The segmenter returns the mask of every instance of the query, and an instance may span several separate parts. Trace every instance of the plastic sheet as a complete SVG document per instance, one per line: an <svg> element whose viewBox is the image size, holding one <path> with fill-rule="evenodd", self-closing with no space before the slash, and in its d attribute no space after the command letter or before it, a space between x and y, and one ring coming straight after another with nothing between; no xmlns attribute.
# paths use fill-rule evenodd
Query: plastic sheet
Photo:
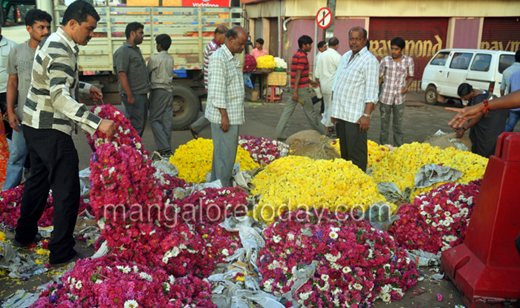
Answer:
<svg viewBox="0 0 520 308"><path fill-rule="evenodd" d="M417 267L435 267L440 266L441 260L441 253L435 254L421 250L408 250L408 253L411 260L415 263L416 263Z"/></svg>
<svg viewBox="0 0 520 308"><path fill-rule="evenodd" d="M462 171L446 166L440 166L436 164L430 164L421 167L417 173L415 177L415 188L423 188L428 187L436 183L443 182L456 182L463 175Z"/></svg>

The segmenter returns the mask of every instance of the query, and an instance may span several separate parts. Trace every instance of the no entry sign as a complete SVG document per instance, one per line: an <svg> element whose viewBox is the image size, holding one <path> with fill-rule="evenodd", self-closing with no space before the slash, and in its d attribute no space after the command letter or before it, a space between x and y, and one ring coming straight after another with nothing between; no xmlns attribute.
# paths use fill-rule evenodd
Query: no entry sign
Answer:
<svg viewBox="0 0 520 308"><path fill-rule="evenodd" d="M319 9L316 16L316 21L318 26L323 29L327 28L331 25L332 19L333 18L331 10L327 7L322 7L324 8Z"/></svg>

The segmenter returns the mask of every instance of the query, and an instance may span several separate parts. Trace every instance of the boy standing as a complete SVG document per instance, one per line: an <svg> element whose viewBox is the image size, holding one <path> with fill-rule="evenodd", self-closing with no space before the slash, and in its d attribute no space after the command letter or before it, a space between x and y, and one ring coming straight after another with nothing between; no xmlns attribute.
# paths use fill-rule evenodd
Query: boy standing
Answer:
<svg viewBox="0 0 520 308"><path fill-rule="evenodd" d="M172 81L173 75L174 61L173 57L169 55L168 50L171 44L171 37L166 34L162 34L156 37L157 48L158 54L151 57L148 63L148 71L150 79L150 87L151 89L149 113L150 111L150 122L156 145L161 156L171 156L171 134L172 128L173 106Z"/></svg>
<svg viewBox="0 0 520 308"><path fill-rule="evenodd" d="M381 102L380 108L381 120L380 144L388 144L388 138L390 123L390 115L393 111L393 124L394 146L401 146L403 142L402 120L403 120L405 104L405 96L409 87L413 81L414 73L414 62L412 58L401 54L405 46L405 42L402 38L398 37L391 40L391 55L381 59L379 85L381 85L384 76L384 83L383 90L379 99Z"/></svg>

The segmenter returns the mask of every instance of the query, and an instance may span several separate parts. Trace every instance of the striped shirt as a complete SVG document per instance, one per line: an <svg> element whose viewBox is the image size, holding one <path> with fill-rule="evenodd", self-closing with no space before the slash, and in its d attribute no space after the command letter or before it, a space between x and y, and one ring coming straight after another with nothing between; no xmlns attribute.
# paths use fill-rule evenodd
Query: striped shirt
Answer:
<svg viewBox="0 0 520 308"><path fill-rule="evenodd" d="M383 90L380 96L379 100L383 103L391 105L394 104L399 105L405 102L405 94L401 94L408 78L414 76L414 63L413 58L403 55L401 60L397 61L393 60L392 56L387 56L381 60L380 69L380 78L384 76L384 83Z"/></svg>
<svg viewBox="0 0 520 308"><path fill-rule="evenodd" d="M208 86L209 66L209 59L212 54L222 46L214 39L208 43L204 51L204 66L203 64L204 72L204 79L205 89L208 90Z"/></svg>
<svg viewBox="0 0 520 308"><path fill-rule="evenodd" d="M70 135L74 129L74 123L78 124L81 128L91 134L95 132L101 122L101 118L90 112L85 105L76 101L80 93L89 96L91 85L87 83L79 82L79 75L77 61L79 49L76 43L60 28L39 44L33 65L31 84L24 108L23 124L36 129L54 129Z"/></svg>
<svg viewBox="0 0 520 308"><path fill-rule="evenodd" d="M309 64L307 56L307 52L303 51L304 50L299 49L292 58L291 71L291 88L294 88L295 84L295 79L297 70L302 70L299 83L299 88L306 88L309 84Z"/></svg>
<svg viewBox="0 0 520 308"><path fill-rule="evenodd" d="M222 48L218 49L211 57L209 65L209 72L208 93L207 104L205 112L205 116L211 123L220 124L222 118L219 109L226 109L230 125L239 125L243 124L245 119L244 114L244 93L243 75L241 69L239 68L240 62L236 55L233 55L224 44Z"/></svg>
<svg viewBox="0 0 520 308"><path fill-rule="evenodd" d="M331 116L348 122L355 123L359 120L365 111L366 103L376 103L378 99L379 64L375 56L365 47L350 60L353 51L349 51L342 57L346 60L338 68L336 73L337 81L334 87L334 92L332 110Z"/></svg>

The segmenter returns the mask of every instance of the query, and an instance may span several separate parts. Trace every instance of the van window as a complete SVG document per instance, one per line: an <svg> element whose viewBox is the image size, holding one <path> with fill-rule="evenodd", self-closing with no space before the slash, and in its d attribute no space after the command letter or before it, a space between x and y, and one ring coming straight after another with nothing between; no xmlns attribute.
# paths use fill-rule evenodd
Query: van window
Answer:
<svg viewBox="0 0 520 308"><path fill-rule="evenodd" d="M25 17L28 11L35 8L35 3L31 1L12 1L8 2L3 2L3 26L20 25L25 25Z"/></svg>
<svg viewBox="0 0 520 308"><path fill-rule="evenodd" d="M471 67L472 72L473 71L478 71L487 72L489 69L491 61L492 56L488 54L477 54L473 63Z"/></svg>
<svg viewBox="0 0 520 308"><path fill-rule="evenodd" d="M472 53L455 53L451 62L450 67L450 68L457 69L468 69L471 59L473 55Z"/></svg>
<svg viewBox="0 0 520 308"><path fill-rule="evenodd" d="M502 54L501 56L500 54L499 69L499 73L502 74L504 70L505 70L509 67L514 63L515 63L515 57L514 55L510 55Z"/></svg>
<svg viewBox="0 0 520 308"><path fill-rule="evenodd" d="M430 65L436 65L443 66L446 64L449 54L449 52L439 52L431 62Z"/></svg>

